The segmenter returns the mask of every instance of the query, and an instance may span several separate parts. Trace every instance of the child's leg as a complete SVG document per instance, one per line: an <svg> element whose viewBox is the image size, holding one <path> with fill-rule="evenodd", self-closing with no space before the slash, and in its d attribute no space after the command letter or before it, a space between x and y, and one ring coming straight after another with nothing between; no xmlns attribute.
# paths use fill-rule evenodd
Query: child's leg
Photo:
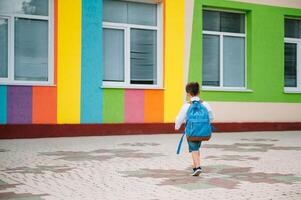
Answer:
<svg viewBox="0 0 301 200"><path fill-rule="evenodd" d="M193 169L196 168L196 165L193 152L191 152L192 158L192 167Z"/></svg>
<svg viewBox="0 0 301 200"><path fill-rule="evenodd" d="M193 153L192 154L192 158L193 162L192 166L193 168L197 168L200 167L200 155L199 151L201 143L202 142L191 142L188 140L187 139L189 147L189 152Z"/></svg>
<svg viewBox="0 0 301 200"><path fill-rule="evenodd" d="M196 168L200 167L200 155L199 151L192 151L193 164L193 168Z"/></svg>

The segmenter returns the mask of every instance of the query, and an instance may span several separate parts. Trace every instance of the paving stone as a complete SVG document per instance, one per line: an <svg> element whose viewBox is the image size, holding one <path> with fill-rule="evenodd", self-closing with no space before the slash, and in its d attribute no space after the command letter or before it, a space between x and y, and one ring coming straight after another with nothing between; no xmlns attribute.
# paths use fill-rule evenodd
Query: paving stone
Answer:
<svg viewBox="0 0 301 200"><path fill-rule="evenodd" d="M191 157L187 150L187 143L184 142L181 155L176 155L177 144L181 136L177 134L169 135L152 135L58 138L6 140L0 140L0 199L45 199L49 200L68 199L76 200L81 199L124 200L188 199L233 200L288 200L301 200L301 131L293 132L262 132L240 133L220 133L214 134L211 140L202 144L201 153L203 172L199 177L191 177Z"/></svg>

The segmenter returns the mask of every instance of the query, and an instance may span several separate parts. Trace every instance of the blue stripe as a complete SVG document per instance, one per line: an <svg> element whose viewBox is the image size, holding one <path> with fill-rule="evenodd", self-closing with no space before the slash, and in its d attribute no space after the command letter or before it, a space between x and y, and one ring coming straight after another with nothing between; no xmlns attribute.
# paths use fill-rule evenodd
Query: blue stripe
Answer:
<svg viewBox="0 0 301 200"><path fill-rule="evenodd" d="M0 124L6 124L7 122L7 86L0 86Z"/></svg>
<svg viewBox="0 0 301 200"><path fill-rule="evenodd" d="M82 0L82 44L81 87L81 123L102 123L102 91L100 87L102 83L102 56L103 58L102 45L102 0Z"/></svg>

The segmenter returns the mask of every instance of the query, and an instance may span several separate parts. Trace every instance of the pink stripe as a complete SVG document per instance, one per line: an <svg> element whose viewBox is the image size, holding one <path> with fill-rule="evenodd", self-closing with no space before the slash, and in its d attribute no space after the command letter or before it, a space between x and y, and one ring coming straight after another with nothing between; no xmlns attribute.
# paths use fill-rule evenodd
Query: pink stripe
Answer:
<svg viewBox="0 0 301 200"><path fill-rule="evenodd" d="M126 90L125 93L125 122L127 123L144 122L144 91L142 90Z"/></svg>

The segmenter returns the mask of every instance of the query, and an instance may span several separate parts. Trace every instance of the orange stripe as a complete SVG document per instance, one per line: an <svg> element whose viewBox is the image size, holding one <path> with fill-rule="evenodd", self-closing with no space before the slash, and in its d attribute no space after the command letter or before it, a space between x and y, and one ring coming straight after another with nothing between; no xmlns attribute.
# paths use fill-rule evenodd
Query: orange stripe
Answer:
<svg viewBox="0 0 301 200"><path fill-rule="evenodd" d="M36 86L32 87L32 123L37 124L53 124L57 123L57 89L55 85L55 87L41 87ZM54 84L56 85L57 83L57 48L58 44L57 40L58 16L58 0L54 0Z"/></svg>
<svg viewBox="0 0 301 200"><path fill-rule="evenodd" d="M32 119L32 123L37 124L55 124L57 121L56 117L57 111L56 100L57 96L55 87L44 87L35 86L32 90Z"/></svg>
<svg viewBox="0 0 301 200"><path fill-rule="evenodd" d="M162 76L164 80L165 74L165 53L166 35L165 33L166 27L165 23L166 25L166 0L164 0L163 3L163 72ZM165 88L165 81L163 81L163 88Z"/></svg>
<svg viewBox="0 0 301 200"><path fill-rule="evenodd" d="M57 63L58 58L57 60L58 44L58 0L55 0L54 3L54 84L57 84L57 64L58 62Z"/></svg>
<svg viewBox="0 0 301 200"><path fill-rule="evenodd" d="M163 122L164 120L164 95L163 91L159 90L145 90L144 99L144 121L147 122Z"/></svg>

